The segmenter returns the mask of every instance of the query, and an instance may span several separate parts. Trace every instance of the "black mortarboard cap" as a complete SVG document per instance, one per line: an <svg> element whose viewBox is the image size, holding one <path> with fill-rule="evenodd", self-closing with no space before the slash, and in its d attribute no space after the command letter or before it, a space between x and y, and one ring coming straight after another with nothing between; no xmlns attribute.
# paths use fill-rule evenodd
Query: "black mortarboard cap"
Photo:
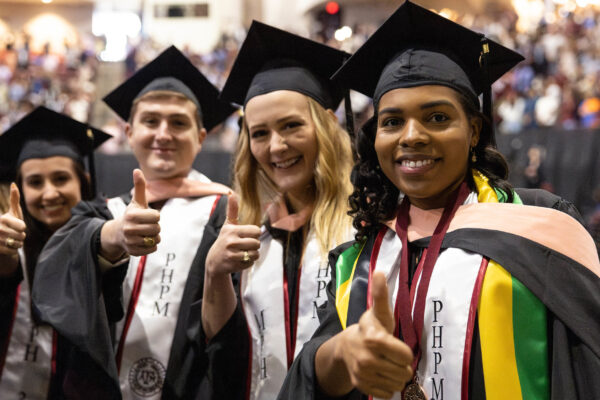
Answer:
<svg viewBox="0 0 600 400"><path fill-rule="evenodd" d="M391 89L428 85L444 85L458 90L478 105L478 95L489 89L492 83L523 59L521 55L495 42L486 39L480 34L406 0L387 20L356 52L332 78L348 87L373 98L376 106L382 95ZM489 52L481 57L484 43L488 46Z"/></svg>
<svg viewBox="0 0 600 400"><path fill-rule="evenodd" d="M19 167L24 161L34 158L46 158L56 156L65 156L83 164L83 157L92 155L93 150L112 137L102 131L75 120L67 116L41 106L37 108L0 135L0 168L4 180L10 181L14 180ZM93 157L88 158L90 174L94 181L94 174Z"/></svg>
<svg viewBox="0 0 600 400"><path fill-rule="evenodd" d="M326 109L336 110L345 93L344 89L328 79L350 55L347 53L259 22L253 21L243 44L240 49L227 81L221 93L221 98L244 106L252 97L278 90L290 90L304 94L314 99Z"/></svg>
<svg viewBox="0 0 600 400"><path fill-rule="evenodd" d="M205 129L209 131L217 125L222 122L236 110L232 105L219 99L219 92L195 66L174 46L170 46L152 61L140 69L131 77L110 93L104 97L103 101L125 121L129 120L131 109L134 101L146 93L153 91L173 91L182 94L196 105L201 120Z"/></svg>

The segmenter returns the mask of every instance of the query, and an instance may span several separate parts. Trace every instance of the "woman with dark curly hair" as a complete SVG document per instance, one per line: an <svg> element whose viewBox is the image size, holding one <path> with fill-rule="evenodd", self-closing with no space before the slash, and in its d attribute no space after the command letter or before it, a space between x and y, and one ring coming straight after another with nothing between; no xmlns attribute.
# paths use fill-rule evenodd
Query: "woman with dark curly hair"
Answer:
<svg viewBox="0 0 600 400"><path fill-rule="evenodd" d="M514 190L507 181L507 164L496 149L490 122L490 84L522 59L519 55L480 35L407 1L333 77L373 98L375 115L357 136L359 160L353 171L354 192L350 198L357 240L330 252L331 282L327 307L322 310L321 326L294 362L279 398L337 398L360 399L366 397L405 399L520 399L598 398L600 394L600 319L600 265L592 239L576 219L576 210L547 192ZM478 93L483 92L483 113L479 111Z"/></svg>

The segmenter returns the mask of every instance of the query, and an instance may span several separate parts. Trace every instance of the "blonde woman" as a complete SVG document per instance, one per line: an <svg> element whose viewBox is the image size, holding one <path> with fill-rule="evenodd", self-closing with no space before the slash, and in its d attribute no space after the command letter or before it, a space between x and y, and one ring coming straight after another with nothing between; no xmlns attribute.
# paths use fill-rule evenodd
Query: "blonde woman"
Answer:
<svg viewBox="0 0 600 400"><path fill-rule="evenodd" d="M227 220L207 257L202 316L203 340L207 340L210 366L206 388L211 394L203 393L199 396L233 399L271 399L276 396L294 358L319 325L318 308L325 302L325 291L330 275L327 266L327 250L352 236L351 221L347 214L347 199L352 190L349 179L352 163L350 138L340 127L333 111L341 100L342 92L329 84L328 78L342 63L347 54L254 21L222 93L225 99L244 105L244 118L236 155L234 185L239 197L230 196Z"/></svg>

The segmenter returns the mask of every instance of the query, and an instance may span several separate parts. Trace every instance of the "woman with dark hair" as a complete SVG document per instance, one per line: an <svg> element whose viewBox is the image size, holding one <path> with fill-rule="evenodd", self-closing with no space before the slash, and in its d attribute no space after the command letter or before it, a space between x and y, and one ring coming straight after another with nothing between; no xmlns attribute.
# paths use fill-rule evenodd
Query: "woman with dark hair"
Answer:
<svg viewBox="0 0 600 400"><path fill-rule="evenodd" d="M62 398L64 379L64 357L72 357L67 344L48 326L39 323L32 312L31 301L32 285L38 259L42 249L53 233L67 222L71 216L71 208L83 199L88 200L94 196L89 174L84 170L83 157L110 137L104 133L88 127L68 117L40 107L24 118L0 137L3 169L7 175L2 179L17 181L11 184L9 210L0 217L0 315L4 323L0 332L0 397L38 399Z"/></svg>
<svg viewBox="0 0 600 400"><path fill-rule="evenodd" d="M328 302L320 327L293 364L279 398L336 398L453 399L598 398L600 394L600 319L600 265L592 239L578 221L564 212L574 211L558 198L542 191L516 191L507 181L507 164L495 148L494 135L488 120L491 111L490 84L522 59L518 54L419 6L406 1L334 76L350 87L373 97L375 114L358 136L359 161L353 172L354 194L350 197L357 239L330 252L332 279L328 291ZM478 94L483 92L483 115L479 110Z"/></svg>

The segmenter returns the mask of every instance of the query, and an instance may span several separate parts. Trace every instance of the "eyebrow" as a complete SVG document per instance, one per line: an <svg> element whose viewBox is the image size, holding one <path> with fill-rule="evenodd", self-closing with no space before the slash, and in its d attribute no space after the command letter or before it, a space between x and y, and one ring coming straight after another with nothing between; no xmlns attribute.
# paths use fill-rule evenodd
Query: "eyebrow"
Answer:
<svg viewBox="0 0 600 400"><path fill-rule="evenodd" d="M66 169L57 169L52 171L48 173L49 176L66 173L64 174L69 174L73 171L69 171L71 170L64 168ZM26 179L33 177L38 177L47 175L43 172L37 172L37 171L31 174L25 175L24 174L23 178Z"/></svg>
<svg viewBox="0 0 600 400"><path fill-rule="evenodd" d="M302 119L304 122L304 118L298 114L291 114L278 119L274 123L279 124L288 120L298 118L298 119ZM248 125L248 130L250 130L259 128L263 128L268 124L264 123L259 123L261 124L251 125L253 126Z"/></svg>
<svg viewBox="0 0 600 400"><path fill-rule="evenodd" d="M163 116L167 118L180 117L191 118L185 113L183 113L177 112L165 114L160 111L150 110L142 110L140 114L140 116Z"/></svg>
<svg viewBox="0 0 600 400"><path fill-rule="evenodd" d="M422 110L425 109L432 108L440 106L448 106L454 108L456 108L452 102L445 100L440 100L438 101L434 101L422 104L419 108ZM389 107L379 111L379 114L383 114L390 113L400 114L403 113L403 109L394 107Z"/></svg>

